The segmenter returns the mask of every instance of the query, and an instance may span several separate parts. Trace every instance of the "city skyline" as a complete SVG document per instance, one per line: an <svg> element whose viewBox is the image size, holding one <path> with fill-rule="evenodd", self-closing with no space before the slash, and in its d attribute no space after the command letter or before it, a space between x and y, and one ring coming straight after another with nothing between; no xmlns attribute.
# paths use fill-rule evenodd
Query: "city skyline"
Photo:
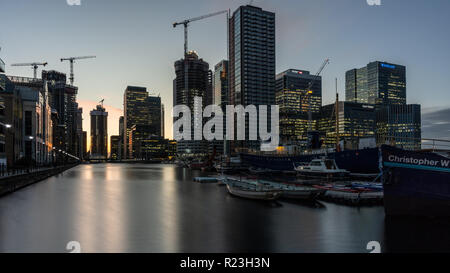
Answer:
<svg viewBox="0 0 450 273"><path fill-rule="evenodd" d="M165 130L168 138L172 138L172 121L171 114L172 98L173 62L182 58L183 39L181 29L172 29L172 22L228 8L233 12L238 6L248 4L246 0L223 3L218 1L195 1L199 6L176 1L168 3L149 3L145 1L134 1L131 5L121 1L83 1L81 6L68 6L65 1L47 0L36 3L29 1L8 2L4 4L9 11L4 20L13 20L12 15L19 14L14 27L0 30L2 41L2 57L7 65L7 75L32 76L32 69L11 67L11 63L33 61L48 61L49 65L45 70L56 70L68 74L68 64L59 62L60 57L95 54L97 59L75 64L75 85L79 87L78 102L83 109L84 129L89 128L88 111L94 108L99 100L105 99L105 108L110 114L108 135L118 135L118 118L123 110L122 99L124 87L131 85L147 87L150 93L161 94L162 101L167 107L165 114ZM254 1L253 5L276 13L276 73L292 68L308 70L315 73L324 57L331 57L331 64L323 73L323 106L334 100L334 77L339 78L339 92L343 99L345 92L345 72L355 67L359 67L376 60L402 64L407 67L408 91L408 103L422 103L425 115L429 108L446 111L450 95L445 92L449 82L448 78L434 76L434 71L438 70L444 74L450 69L444 65L450 40L444 35L439 35L449 21L444 12L449 5L447 1L436 1L439 8L433 7L433 15L424 1L409 1L387 2L380 6L370 6L364 1L305 1L300 4L295 1L272 2L266 1ZM190 27L190 50L196 50L211 67L226 57L226 35L225 16L219 16L204 22L197 22ZM60 33L65 35L47 35L47 39L36 41L31 38L36 29L44 29L48 32ZM31 12L40 12L44 19L33 23L34 28L29 28L33 16L25 16ZM397 30L404 29L405 23L415 32L410 34ZM427 44L434 38L433 51L427 51ZM423 91L431 88L434 92L432 97ZM290 5L304 5L300 8L290 9ZM357 25L353 23L363 19L365 23ZM60 19L61 24L49 23ZM415 22L405 19L416 17ZM119 13L122 20L115 20ZM381 20L386 17L396 20ZM428 132L424 127L424 138ZM23 35L15 35L18 31ZM45 20L48 15L51 20ZM208 37L203 36L208 31Z"/></svg>

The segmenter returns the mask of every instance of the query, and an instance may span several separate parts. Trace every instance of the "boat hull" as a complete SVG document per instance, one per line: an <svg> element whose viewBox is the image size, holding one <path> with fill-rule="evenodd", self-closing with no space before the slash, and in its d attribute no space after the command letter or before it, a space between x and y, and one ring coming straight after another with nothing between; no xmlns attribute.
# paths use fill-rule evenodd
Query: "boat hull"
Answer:
<svg viewBox="0 0 450 273"><path fill-rule="evenodd" d="M322 191L316 189L313 189L309 190L284 190L281 197L287 199L307 200L311 200L315 199L319 196Z"/></svg>
<svg viewBox="0 0 450 273"><path fill-rule="evenodd" d="M235 187L228 185L227 184L227 189L228 191L231 195L239 197L248 199L259 200L272 201L277 199L281 196L282 192L280 191L256 191L246 190Z"/></svg>
<svg viewBox="0 0 450 273"><path fill-rule="evenodd" d="M401 215L414 216L450 217L450 163L450 159L433 153L423 153L406 151L392 147L384 146L382 148L384 194L386 215L391 216ZM421 163L428 163L432 162L437 164L418 164Z"/></svg>
<svg viewBox="0 0 450 273"><path fill-rule="evenodd" d="M348 172L323 172L305 171L297 171L297 173L299 176L308 177L306 178L313 177L330 178L343 178L348 176Z"/></svg>
<svg viewBox="0 0 450 273"><path fill-rule="evenodd" d="M371 173L379 173L379 152L378 148L368 148L370 149L353 150L324 154L324 153L312 155L281 156L275 155L267 155L241 154L241 158L246 164L255 168L267 169L283 171L294 171L294 163L308 163L315 159L325 156L336 161L337 166L341 169L344 169L352 173L360 173L364 174Z"/></svg>

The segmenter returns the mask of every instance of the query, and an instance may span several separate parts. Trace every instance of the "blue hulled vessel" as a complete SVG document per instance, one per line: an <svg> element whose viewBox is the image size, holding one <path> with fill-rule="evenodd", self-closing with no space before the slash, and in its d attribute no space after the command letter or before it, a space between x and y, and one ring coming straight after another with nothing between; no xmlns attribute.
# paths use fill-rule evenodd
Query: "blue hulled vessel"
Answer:
<svg viewBox="0 0 450 273"><path fill-rule="evenodd" d="M294 164L303 163L308 163L315 159L326 157L330 159L334 159L337 165L340 169L344 169L353 173L379 173L379 148L366 148L368 149L353 150L349 150L338 152L297 155L291 155L287 156L279 155L263 155L244 153L241 154L241 159L248 165L257 168L281 171L290 171L294 170Z"/></svg>
<svg viewBox="0 0 450 273"><path fill-rule="evenodd" d="M450 217L450 158L447 154L441 153L408 151L389 146L382 146L380 158L383 170L384 200L386 215L434 216L437 217Z"/></svg>

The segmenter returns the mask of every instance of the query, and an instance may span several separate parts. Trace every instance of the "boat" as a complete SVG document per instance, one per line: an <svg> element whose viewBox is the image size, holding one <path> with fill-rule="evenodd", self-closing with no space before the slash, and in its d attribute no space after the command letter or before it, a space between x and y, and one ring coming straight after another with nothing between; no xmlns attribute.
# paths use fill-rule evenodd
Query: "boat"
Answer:
<svg viewBox="0 0 450 273"><path fill-rule="evenodd" d="M316 188L326 191L319 197L325 201L329 201L351 205L366 205L381 204L383 200L384 195L382 190L360 189L356 189L346 185L333 185L329 184L324 186L315 185Z"/></svg>
<svg viewBox="0 0 450 273"><path fill-rule="evenodd" d="M366 182L352 182L351 185L352 188L357 189L365 189L372 190L383 191L383 187L382 183Z"/></svg>
<svg viewBox="0 0 450 273"><path fill-rule="evenodd" d="M240 157L230 157L225 159L227 160L225 161L217 162L214 166L217 171L217 172L232 173L234 172L247 171L249 167L242 163Z"/></svg>
<svg viewBox="0 0 450 273"><path fill-rule="evenodd" d="M328 159L324 157L320 159L314 159L308 164L302 164L294 167L298 174L302 176L309 177L324 177L328 179L341 178L349 175L349 172L347 170L341 169L337 166L336 162L332 159Z"/></svg>
<svg viewBox="0 0 450 273"><path fill-rule="evenodd" d="M215 183L219 181L219 178L215 177L194 177L193 180L194 182L203 183Z"/></svg>
<svg viewBox="0 0 450 273"><path fill-rule="evenodd" d="M282 192L282 198L289 199L293 199L312 200L316 199L316 198L325 191L323 190L309 186L301 186L290 184L273 182L269 181L262 180L257 182L267 186L273 187L271 188L283 191Z"/></svg>
<svg viewBox="0 0 450 273"><path fill-rule="evenodd" d="M240 155L243 162L248 165L255 168L268 169L280 171L294 171L294 163L299 164L300 162L307 163L311 162L314 159L320 158L325 156L330 159L334 159L338 167L354 173L365 174L370 174L379 173L379 148L364 148L366 149L350 150L340 151L340 152L324 150L319 150L311 153L307 153L296 155L259 154L245 153L241 153Z"/></svg>
<svg viewBox="0 0 450 273"><path fill-rule="evenodd" d="M227 187L228 192L232 195L239 197L250 199L272 201L277 199L281 197L282 191L269 187L259 184L254 181L239 178L226 177L224 181Z"/></svg>
<svg viewBox="0 0 450 273"><path fill-rule="evenodd" d="M385 207L385 212L387 216L397 216L401 215L410 216L416 216L443 217L447 218L450 217L450 156L444 153L412 151L405 150L390 146L384 145L380 147L381 153L380 159L383 172L382 179L384 189Z"/></svg>
<svg viewBox="0 0 450 273"><path fill-rule="evenodd" d="M256 190L245 187L238 185L233 185L227 184L227 189L230 194L235 196L249 199L260 200L272 201L277 199L282 195L282 191L272 190Z"/></svg>
<svg viewBox="0 0 450 273"><path fill-rule="evenodd" d="M250 173L258 175L268 174L272 174L278 172L270 169L266 169L250 167L248 170Z"/></svg>

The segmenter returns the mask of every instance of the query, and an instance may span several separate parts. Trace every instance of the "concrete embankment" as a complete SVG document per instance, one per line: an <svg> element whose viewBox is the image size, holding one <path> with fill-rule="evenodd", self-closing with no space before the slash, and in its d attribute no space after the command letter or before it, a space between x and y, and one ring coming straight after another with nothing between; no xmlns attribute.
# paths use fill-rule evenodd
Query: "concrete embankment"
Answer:
<svg viewBox="0 0 450 273"><path fill-rule="evenodd" d="M74 164L48 169L46 169L34 172L17 175L6 177L0 177L0 196L2 196L13 192L43 180L55 175L59 174L65 171L78 165L79 164Z"/></svg>

